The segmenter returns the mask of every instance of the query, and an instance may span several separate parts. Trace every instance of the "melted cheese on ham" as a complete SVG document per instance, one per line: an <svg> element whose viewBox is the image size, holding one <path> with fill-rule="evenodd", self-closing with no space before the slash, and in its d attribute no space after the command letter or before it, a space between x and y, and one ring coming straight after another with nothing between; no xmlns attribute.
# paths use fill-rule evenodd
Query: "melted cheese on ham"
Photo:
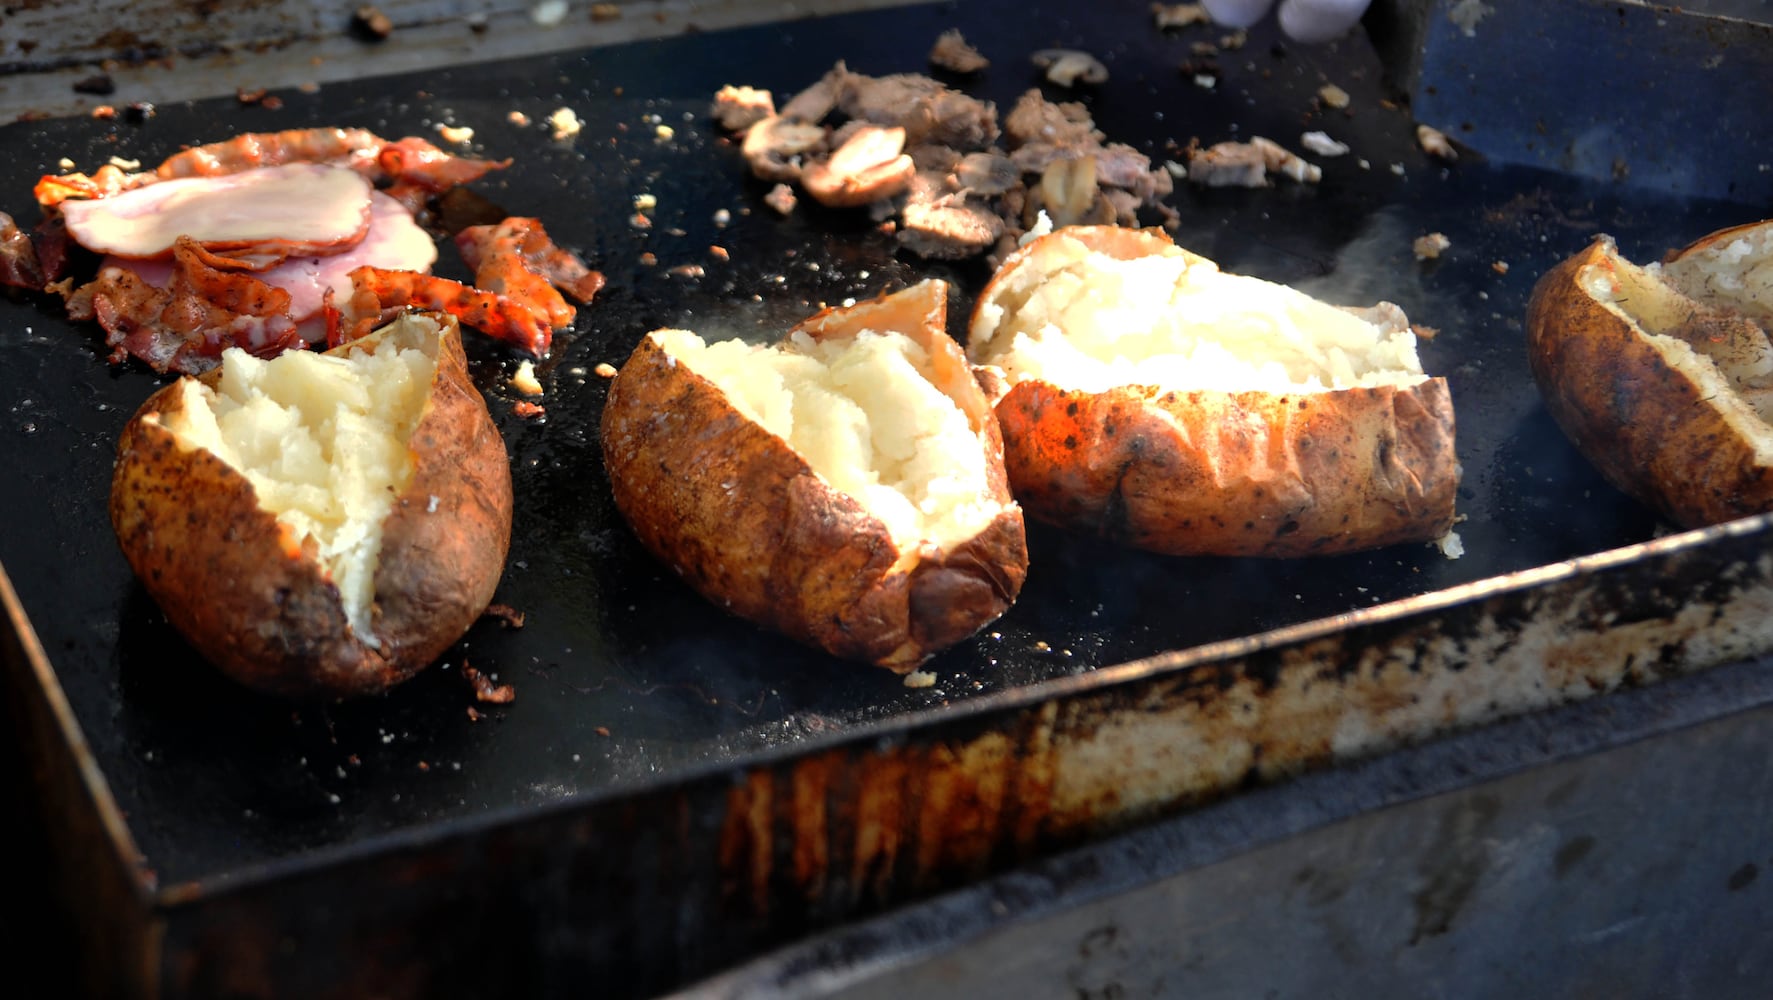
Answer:
<svg viewBox="0 0 1773 1000"><path fill-rule="evenodd" d="M353 289L348 277L350 271L360 266L427 272L438 257L435 243L399 201L376 191L371 198L371 220L368 232L358 244L334 255L294 257L252 276L290 293L289 317L299 323L321 312L327 288L332 288L335 302L342 305ZM128 269L156 287L165 287L171 275L171 262L108 258L103 264Z"/></svg>
<svg viewBox="0 0 1773 1000"><path fill-rule="evenodd" d="M355 171L317 164L296 163L213 177L197 177L158 182L105 198L65 201L60 206L71 239L89 250L126 258L153 258L167 256L177 238L184 235L209 247L232 248L264 243L318 247L351 245L363 237L370 220L372 185Z"/></svg>

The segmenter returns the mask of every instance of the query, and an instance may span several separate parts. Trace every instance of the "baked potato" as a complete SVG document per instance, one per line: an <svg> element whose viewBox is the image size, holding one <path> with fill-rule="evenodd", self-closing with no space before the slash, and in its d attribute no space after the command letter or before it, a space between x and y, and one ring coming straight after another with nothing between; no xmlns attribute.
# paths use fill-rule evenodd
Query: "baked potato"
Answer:
<svg viewBox="0 0 1773 1000"><path fill-rule="evenodd" d="M736 340L711 343L684 329L649 332L615 377L601 419L601 442L616 504L641 542L710 601L746 618L841 657L908 673L938 651L971 635L1010 607L1024 582L1028 560L1023 518L1007 487L997 426L959 346L945 332L948 285L934 280L851 307L828 309L797 325L775 346L751 346Z"/></svg>
<svg viewBox="0 0 1773 1000"><path fill-rule="evenodd" d="M413 313L362 339L323 353L293 350L268 361L229 348L220 367L199 378L183 378L154 393L127 423L118 446L109 511L122 552L169 620L204 657L240 683L265 693L295 698L341 698L382 692L432 663L484 612L502 572L510 536L513 496L505 447L482 399L469 380L454 318Z"/></svg>
<svg viewBox="0 0 1773 1000"><path fill-rule="evenodd" d="M968 350L993 401L1006 446L1006 466L1013 492L1032 518L1168 554L1286 557L1345 552L1449 535L1461 470L1454 450L1454 414L1446 381L1422 373L1415 338L1401 310L1386 303L1363 311L1337 308L1287 287L1221 271L1209 260L1174 245L1161 231L1078 225L1038 236L1007 258L981 296L971 322Z"/></svg>
<svg viewBox="0 0 1773 1000"><path fill-rule="evenodd" d="M1697 527L1773 510L1773 349L1766 326L1773 318L1773 221L1724 229L1645 267L1621 257L1614 239L1604 235L1539 278L1526 311L1529 360L1548 411L1570 439L1610 482L1681 526Z"/></svg>

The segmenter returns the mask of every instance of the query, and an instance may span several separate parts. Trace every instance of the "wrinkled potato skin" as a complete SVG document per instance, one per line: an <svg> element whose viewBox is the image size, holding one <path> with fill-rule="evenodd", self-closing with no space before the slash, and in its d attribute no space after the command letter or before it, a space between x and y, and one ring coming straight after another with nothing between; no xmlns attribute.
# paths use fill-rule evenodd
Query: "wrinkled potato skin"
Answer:
<svg viewBox="0 0 1773 1000"><path fill-rule="evenodd" d="M1452 527L1456 486L1452 410L1445 380L1434 379L1410 389L1378 388L1280 396L1257 392L1165 392L1149 387L1123 387L1092 395L1030 380L1011 389L996 406L1007 443L1006 466L1020 503L1037 519L1137 547L1170 554L1289 557L1336 553L1441 537Z"/></svg>
<svg viewBox="0 0 1773 1000"><path fill-rule="evenodd" d="M1014 493L1032 518L1139 548L1174 555L1294 557L1343 553L1442 537L1452 529L1461 470L1455 450L1455 417L1446 379L1432 378L1408 388L1382 387L1280 395L1263 392L1167 391L1147 386L1124 386L1093 394L1030 379L1011 388L996 369L982 367L979 379L994 402L1006 447L1006 467ZM1117 260L1163 252L1174 244L1161 231L1073 226L1062 232ZM1007 259L981 297L982 304L1009 287L1008 273L1038 253L1038 240Z"/></svg>
<svg viewBox="0 0 1773 1000"><path fill-rule="evenodd" d="M967 411L992 459L991 493L1007 507L980 533L950 551L900 551L883 524L851 497L831 488L783 441L735 410L715 385L674 361L650 338L645 338L612 382L600 426L604 455L616 503L643 544L715 605L836 656L907 673L939 650L962 640L1007 610L1025 580L1028 560L1023 521L1001 473L1002 446L988 405L972 380L960 350L945 334L928 335L924 317L905 313L909 300L864 302L853 316L824 312L796 328L817 337L846 337L867 324L908 333L933 348L938 383Z"/></svg>
<svg viewBox="0 0 1773 1000"><path fill-rule="evenodd" d="M1719 417L1720 401L1673 366L1630 325L1581 288L1577 278L1589 266L1611 270L1617 249L1603 236L1581 252L1548 271L1536 285L1527 309L1528 356L1547 410L1577 448L1610 483L1684 527L1699 527L1773 510L1773 470L1756 462L1752 445ZM1709 236L1682 252L1693 252L1712 244Z"/></svg>
<svg viewBox="0 0 1773 1000"><path fill-rule="evenodd" d="M505 446L470 379L453 319L441 350L430 402L409 444L416 464L411 481L385 522L373 617L381 648L367 646L348 627L338 591L312 559L288 555L275 516L259 507L251 483L207 450L182 451L171 433L149 418L179 405L175 382L152 395L126 425L118 446L109 511L121 548L141 581L171 622L204 657L239 683L264 693L296 699L337 699L381 693L435 661L484 612L502 573L511 533L512 491ZM220 370L205 376L213 386Z"/></svg>

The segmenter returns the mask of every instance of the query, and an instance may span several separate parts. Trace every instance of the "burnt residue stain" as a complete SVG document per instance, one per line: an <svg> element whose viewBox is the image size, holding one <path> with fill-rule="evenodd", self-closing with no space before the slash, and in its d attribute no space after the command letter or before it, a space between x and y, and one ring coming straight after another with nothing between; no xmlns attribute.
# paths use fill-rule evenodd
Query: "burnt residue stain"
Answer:
<svg viewBox="0 0 1773 1000"><path fill-rule="evenodd" d="M1555 877L1561 879L1565 876L1592 852L1597 843L1596 838L1585 833L1571 838L1560 845L1553 857L1553 869Z"/></svg>
<svg viewBox="0 0 1773 1000"><path fill-rule="evenodd" d="M1487 833L1500 812L1500 802L1494 795L1479 794L1460 799L1445 814L1432 846L1424 854L1417 870L1423 881L1412 898L1416 914L1415 925L1408 943L1413 946L1428 938L1446 933L1470 899L1490 867L1492 850Z"/></svg>
<svg viewBox="0 0 1773 1000"><path fill-rule="evenodd" d="M1730 875L1726 884L1730 892L1740 891L1756 881L1759 870L1757 865L1752 862L1747 862L1737 869Z"/></svg>

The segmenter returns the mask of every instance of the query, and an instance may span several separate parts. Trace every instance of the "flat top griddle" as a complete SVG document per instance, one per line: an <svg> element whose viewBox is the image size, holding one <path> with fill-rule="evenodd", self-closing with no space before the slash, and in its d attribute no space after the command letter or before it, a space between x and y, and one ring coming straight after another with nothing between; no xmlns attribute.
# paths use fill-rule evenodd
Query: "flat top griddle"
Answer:
<svg viewBox="0 0 1773 1000"><path fill-rule="evenodd" d="M1335 615L1655 537L1663 526L1592 473L1543 413L1526 366L1520 320L1535 277L1599 232L1611 233L1640 260L1749 215L1742 205L1671 198L1476 160L1446 166L1416 149L1408 112L1382 106L1381 68L1361 37L1320 49L1286 46L1265 27L1216 60L1216 86L1197 85L1188 44L1219 32L1157 32L1142 6L1027 6L975 3L868 13L286 92L276 111L228 99L159 108L146 122L65 119L15 124L0 130L0 207L31 222L30 186L66 156L87 171L114 155L152 163L186 145L244 132L322 125L363 126L388 136L431 135L437 122L473 126L477 151L515 162L473 188L511 214L534 215L611 279L543 365L545 418L513 416L515 354L479 337L469 343L473 371L510 447L517 501L515 539L497 600L526 614L521 630L483 619L438 666L387 696L344 705L300 707L252 696L214 674L167 625L117 552L105 512L114 440L130 413L162 380L136 364L107 365L98 328L67 322L57 301L12 295L0 300L0 383L6 388L0 553L139 848L161 884L224 878L387 835L536 810L793 750L866 726L889 730L1110 665ZM860 214L803 209L779 220L705 113L710 95L725 82L770 87L783 99L843 59L860 73L922 72L929 43L947 27L961 27L994 65L960 88L1007 107L1037 80L1026 54L1057 45L1093 50L1111 67L1110 82L1079 93L1108 137L1170 160L1189 142L1268 136L1296 148L1300 131L1322 128L1354 151L1323 161L1323 183L1250 191L1177 188L1178 242L1232 269L1296 285L1338 303L1391 299L1439 335L1421 346L1426 369L1449 377L1459 419L1461 560L1422 544L1309 562L1163 558L1030 526L1031 573L1020 601L1001 621L929 663L936 686L913 691L889 673L836 661L724 615L643 552L612 507L595 436L606 385L591 368L621 362L646 330L668 325L766 339L821 305L874 294L935 274L956 284L955 334L988 273L982 265L932 265L904 256ZM513 705L477 705L460 671L465 662L517 687ZM564 105L586 123L574 141L551 141L542 120ZM1410 240L1436 230L1453 241L1443 260L1416 262ZM1354 95L1347 112L1318 110L1313 94L1330 81ZM630 226L634 195L656 196L651 229ZM671 273L685 263L704 267L700 279ZM460 276L447 246L439 271Z"/></svg>

